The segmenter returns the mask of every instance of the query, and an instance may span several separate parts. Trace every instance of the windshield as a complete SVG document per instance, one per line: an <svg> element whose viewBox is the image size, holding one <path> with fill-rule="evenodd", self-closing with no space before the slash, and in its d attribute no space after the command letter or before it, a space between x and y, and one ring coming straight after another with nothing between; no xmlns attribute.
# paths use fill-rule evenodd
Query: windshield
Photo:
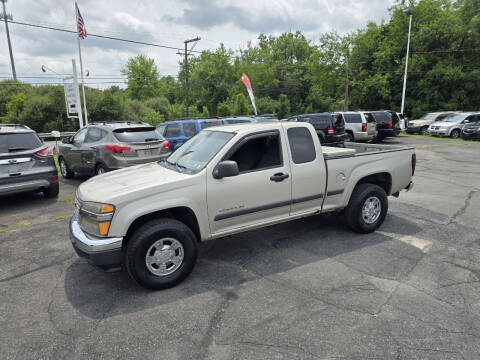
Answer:
<svg viewBox="0 0 480 360"><path fill-rule="evenodd" d="M438 114L430 113L425 115L420 119L425 120L435 120L435 119L437 115Z"/></svg>
<svg viewBox="0 0 480 360"><path fill-rule="evenodd" d="M467 115L463 114L453 114L448 116L443 119L443 122L458 123L462 121L466 118Z"/></svg>
<svg viewBox="0 0 480 360"><path fill-rule="evenodd" d="M218 131L202 131L190 139L179 148L167 159L167 163L171 165L177 165L182 168L197 172L204 168L214 156L234 135L233 133Z"/></svg>

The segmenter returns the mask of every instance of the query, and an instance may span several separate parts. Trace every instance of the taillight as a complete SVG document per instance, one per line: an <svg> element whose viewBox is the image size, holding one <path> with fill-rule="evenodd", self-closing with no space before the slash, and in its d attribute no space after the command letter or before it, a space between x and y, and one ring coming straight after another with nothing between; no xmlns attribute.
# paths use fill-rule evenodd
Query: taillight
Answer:
<svg viewBox="0 0 480 360"><path fill-rule="evenodd" d="M128 146L112 145L105 145L105 148L110 151L114 153L122 153L125 151L130 151L131 149L132 148Z"/></svg>
<svg viewBox="0 0 480 360"><path fill-rule="evenodd" d="M367 132L367 123L362 123L362 132Z"/></svg>
<svg viewBox="0 0 480 360"><path fill-rule="evenodd" d="M391 119L390 121L388 121L387 125L388 129L393 129L393 123Z"/></svg>
<svg viewBox="0 0 480 360"><path fill-rule="evenodd" d="M329 126L327 132L328 135L334 135L334 128L331 126Z"/></svg>
<svg viewBox="0 0 480 360"><path fill-rule="evenodd" d="M58 182L58 177L52 177L51 180L51 182L55 183Z"/></svg>
<svg viewBox="0 0 480 360"><path fill-rule="evenodd" d="M52 157L53 155L53 149L50 147L48 147L35 153L35 155L39 156L40 157Z"/></svg>
<svg viewBox="0 0 480 360"><path fill-rule="evenodd" d="M416 164L416 154L414 154L416 153L412 154L411 160L412 172L412 176L414 175Z"/></svg>
<svg viewBox="0 0 480 360"><path fill-rule="evenodd" d="M170 143L167 139L162 145L163 149L164 148L170 149Z"/></svg>

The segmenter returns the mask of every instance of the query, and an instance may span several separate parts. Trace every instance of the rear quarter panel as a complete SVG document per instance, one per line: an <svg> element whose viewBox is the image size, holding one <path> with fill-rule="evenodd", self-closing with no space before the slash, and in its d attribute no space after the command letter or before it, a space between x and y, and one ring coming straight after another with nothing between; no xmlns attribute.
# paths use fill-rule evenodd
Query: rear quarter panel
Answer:
<svg viewBox="0 0 480 360"><path fill-rule="evenodd" d="M370 175L381 173L386 173L390 174L392 181L390 195L405 188L409 183L412 177L411 160L411 156L415 150L407 148L407 149L387 151L388 152L357 154L353 156L342 158L327 160L328 173L327 196L322 209L326 211L347 206L351 195L358 182L363 178Z"/></svg>

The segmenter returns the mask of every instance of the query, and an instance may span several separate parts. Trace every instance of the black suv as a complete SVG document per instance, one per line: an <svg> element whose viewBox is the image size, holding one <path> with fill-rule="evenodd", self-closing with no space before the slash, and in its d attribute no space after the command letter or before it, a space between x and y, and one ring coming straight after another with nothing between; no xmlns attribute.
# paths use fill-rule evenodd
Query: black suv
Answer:
<svg viewBox="0 0 480 360"><path fill-rule="evenodd" d="M378 133L377 136L377 140L381 140L385 138L399 135L400 131L400 120L396 112L385 110L380 111L372 111L371 113L377 123L377 129Z"/></svg>
<svg viewBox="0 0 480 360"><path fill-rule="evenodd" d="M337 146L343 146L346 134L345 131L345 123L341 114L325 113L316 113L312 114L295 115L291 117L286 121L295 122L307 122L313 125L316 131L322 145Z"/></svg>
<svg viewBox="0 0 480 360"><path fill-rule="evenodd" d="M474 139L479 139L480 141L480 113L472 115L467 119L468 123L465 124L463 128L461 133L461 137L465 140Z"/></svg>
<svg viewBox="0 0 480 360"><path fill-rule="evenodd" d="M25 125L9 124L0 124L0 195L7 195L21 192L32 191L42 191L45 197L49 198L58 196L59 190L58 175L53 156L53 150L44 144L35 132Z"/></svg>

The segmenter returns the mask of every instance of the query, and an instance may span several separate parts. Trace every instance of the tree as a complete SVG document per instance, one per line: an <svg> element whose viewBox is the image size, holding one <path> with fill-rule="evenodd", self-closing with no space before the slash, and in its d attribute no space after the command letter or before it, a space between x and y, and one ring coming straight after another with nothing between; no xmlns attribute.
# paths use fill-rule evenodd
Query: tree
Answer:
<svg viewBox="0 0 480 360"><path fill-rule="evenodd" d="M287 118L290 114L290 102L286 94L281 94L279 98L278 108L277 111L277 115L279 119Z"/></svg>
<svg viewBox="0 0 480 360"><path fill-rule="evenodd" d="M122 73L127 76L127 82L128 86L127 93L132 99L139 100L143 100L154 97L159 94L159 83L158 76L159 76L157 68L153 59L150 59L143 55L139 55L129 59L126 68L122 70Z"/></svg>
<svg viewBox="0 0 480 360"><path fill-rule="evenodd" d="M8 119L9 118L13 120L18 117L21 112L23 111L24 105L26 101L26 95L23 93L19 93L12 95L12 96L10 100L6 105Z"/></svg>
<svg viewBox="0 0 480 360"><path fill-rule="evenodd" d="M201 117L207 117L211 116L209 114L208 108L205 106L203 106L202 109Z"/></svg>
<svg viewBox="0 0 480 360"><path fill-rule="evenodd" d="M235 103L233 109L233 115L247 115L249 111L248 104L246 97L242 94L237 94L235 99Z"/></svg>
<svg viewBox="0 0 480 360"><path fill-rule="evenodd" d="M148 109L146 113L142 118L142 121L147 123L153 126L155 126L161 123L165 120L164 116L152 109Z"/></svg>
<svg viewBox="0 0 480 360"><path fill-rule="evenodd" d="M231 114L231 110L229 104L226 102L222 102L217 105L217 116L222 117L230 116Z"/></svg>

